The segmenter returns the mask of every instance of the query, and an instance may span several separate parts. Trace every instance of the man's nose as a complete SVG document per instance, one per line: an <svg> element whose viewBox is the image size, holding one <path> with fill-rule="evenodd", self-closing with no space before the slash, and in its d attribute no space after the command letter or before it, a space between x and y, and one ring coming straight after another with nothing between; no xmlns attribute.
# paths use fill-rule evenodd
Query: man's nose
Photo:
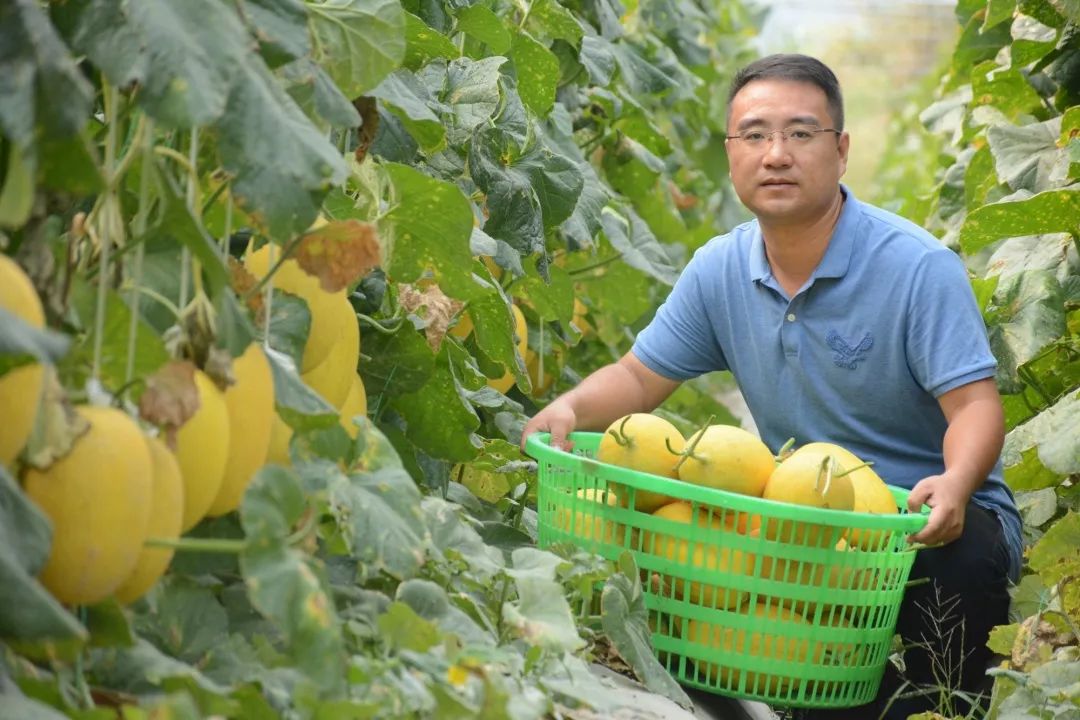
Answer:
<svg viewBox="0 0 1080 720"><path fill-rule="evenodd" d="M780 133L775 133L768 141L763 157L763 161L768 167L783 166L790 164L792 156L787 147L787 144Z"/></svg>

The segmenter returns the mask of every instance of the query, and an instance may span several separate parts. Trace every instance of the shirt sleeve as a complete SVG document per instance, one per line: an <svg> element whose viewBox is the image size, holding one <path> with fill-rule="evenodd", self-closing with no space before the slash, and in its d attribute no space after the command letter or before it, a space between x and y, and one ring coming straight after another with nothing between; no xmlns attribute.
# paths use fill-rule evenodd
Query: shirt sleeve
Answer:
<svg viewBox="0 0 1080 720"><path fill-rule="evenodd" d="M907 319L907 358L909 367L916 381L929 393L937 397L957 387L994 376L997 362L990 349L985 326L961 259L954 252L944 249L925 254L916 270Z"/></svg>
<svg viewBox="0 0 1080 720"><path fill-rule="evenodd" d="M687 380L711 371L727 369L727 365L709 317L709 310L713 310L701 282L702 268L706 263L708 245L697 252L680 276L668 297L658 310L652 321L638 335L631 350L641 362L658 374L673 380Z"/></svg>

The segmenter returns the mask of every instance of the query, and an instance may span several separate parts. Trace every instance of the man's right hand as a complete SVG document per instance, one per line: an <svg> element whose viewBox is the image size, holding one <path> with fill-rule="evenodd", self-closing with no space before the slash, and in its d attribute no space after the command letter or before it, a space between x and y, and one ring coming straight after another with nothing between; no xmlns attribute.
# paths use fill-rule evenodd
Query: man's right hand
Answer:
<svg viewBox="0 0 1080 720"><path fill-rule="evenodd" d="M539 412L526 424L522 432L521 443L521 448L524 452L527 437L536 432L551 432L550 446L566 451L571 450L573 443L567 440L568 434L574 430L577 420L576 414L570 403L562 397L554 401Z"/></svg>

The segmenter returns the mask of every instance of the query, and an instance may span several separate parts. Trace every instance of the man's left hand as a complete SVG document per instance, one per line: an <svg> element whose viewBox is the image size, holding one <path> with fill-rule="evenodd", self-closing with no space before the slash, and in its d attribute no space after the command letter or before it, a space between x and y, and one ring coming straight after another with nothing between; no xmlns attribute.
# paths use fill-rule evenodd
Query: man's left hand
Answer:
<svg viewBox="0 0 1080 720"><path fill-rule="evenodd" d="M970 497L962 488L962 484L953 481L946 475L937 475L924 478L913 487L908 498L908 508L910 512L918 512L924 503L931 508L927 525L919 532L909 537L909 541L931 545L946 544L960 537L963 531L966 507Z"/></svg>

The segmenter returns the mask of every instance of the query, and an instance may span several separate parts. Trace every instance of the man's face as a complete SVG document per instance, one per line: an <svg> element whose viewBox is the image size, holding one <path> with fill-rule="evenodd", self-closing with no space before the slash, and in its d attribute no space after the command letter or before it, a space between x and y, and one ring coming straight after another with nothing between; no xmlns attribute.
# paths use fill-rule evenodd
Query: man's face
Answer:
<svg viewBox="0 0 1080 720"><path fill-rule="evenodd" d="M726 143L733 185L741 201L763 222L779 225L797 225L814 221L823 215L835 201L839 181L845 172L849 140L847 133L820 132L812 133L809 140L784 137L778 131L756 145L740 139L728 139ZM793 128L809 129L834 127L824 92L814 84L771 79L751 82L738 91L730 104L728 136L756 130L767 135L771 132Z"/></svg>

